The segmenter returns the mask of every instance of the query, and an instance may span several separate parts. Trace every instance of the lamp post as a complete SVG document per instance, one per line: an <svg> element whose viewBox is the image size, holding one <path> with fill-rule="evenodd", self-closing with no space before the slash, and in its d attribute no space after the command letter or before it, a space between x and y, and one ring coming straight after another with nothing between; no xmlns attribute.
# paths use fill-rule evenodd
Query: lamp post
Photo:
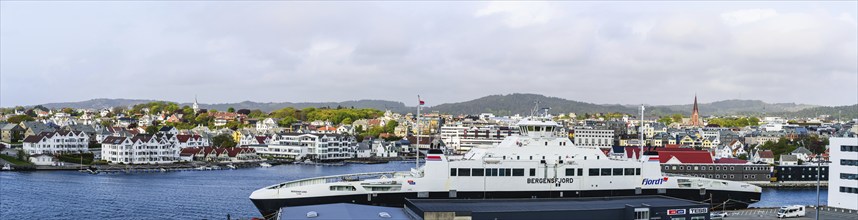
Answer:
<svg viewBox="0 0 858 220"><path fill-rule="evenodd" d="M817 154L815 158L816 158L817 168L817 177L816 175L817 181L817 197L816 212L815 219L817 220L819 219L819 215L820 209L819 210L820 202L820 178L821 170L820 172L821 162L821 155L819 154Z"/></svg>

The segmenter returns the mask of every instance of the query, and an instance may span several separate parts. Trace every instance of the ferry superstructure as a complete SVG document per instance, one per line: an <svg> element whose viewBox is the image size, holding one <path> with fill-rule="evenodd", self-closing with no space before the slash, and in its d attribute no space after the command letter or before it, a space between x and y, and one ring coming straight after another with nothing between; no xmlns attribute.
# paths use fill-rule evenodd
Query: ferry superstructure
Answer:
<svg viewBox="0 0 858 220"><path fill-rule="evenodd" d="M402 207L406 198L480 199L489 198L544 198L589 197L643 195L664 195L691 200L709 202L716 206L728 208L744 208L760 199L762 188L747 183L685 176L670 176L661 172L658 160L651 161L645 154L638 159L623 159L609 158L596 147L576 147L566 136L555 133L561 126L547 118L529 117L519 122L520 135L506 137L499 145L475 148L460 156L446 156L439 150L430 150L425 157L425 164L409 171L364 173L317 177L286 182L256 190L251 194L250 199L265 217L270 217L282 207L332 203L350 203Z"/></svg>

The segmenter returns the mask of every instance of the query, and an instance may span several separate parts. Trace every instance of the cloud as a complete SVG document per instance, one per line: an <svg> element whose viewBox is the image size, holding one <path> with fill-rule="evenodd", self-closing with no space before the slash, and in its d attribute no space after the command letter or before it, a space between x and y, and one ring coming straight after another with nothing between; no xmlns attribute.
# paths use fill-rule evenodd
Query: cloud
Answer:
<svg viewBox="0 0 858 220"><path fill-rule="evenodd" d="M112 2L105 4L66 2L52 3L0 2L0 106L83 100L100 97L163 99L188 102L195 94L210 102L263 101L339 101L365 98L410 101L418 93L435 103L462 101L491 94L529 92L597 103L687 104L695 92L709 100L740 98L831 105L855 104L858 95L842 92L858 89L858 26L856 19L858 4L849 2L772 4L768 3L659 3L521 2L426 2L412 3L245 2L185 3Z"/></svg>
<svg viewBox="0 0 858 220"><path fill-rule="evenodd" d="M739 10L727 12L721 14L721 18L725 24L733 26L745 24L755 22L769 18L778 15L777 11L773 9L745 9L743 10Z"/></svg>

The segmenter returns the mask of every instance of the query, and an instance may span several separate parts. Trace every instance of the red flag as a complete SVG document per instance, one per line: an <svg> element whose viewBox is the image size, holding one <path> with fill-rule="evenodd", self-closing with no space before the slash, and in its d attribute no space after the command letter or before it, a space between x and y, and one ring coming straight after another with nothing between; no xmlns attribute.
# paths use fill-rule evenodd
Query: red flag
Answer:
<svg viewBox="0 0 858 220"><path fill-rule="evenodd" d="M419 105L424 105L425 103L418 95Z"/></svg>

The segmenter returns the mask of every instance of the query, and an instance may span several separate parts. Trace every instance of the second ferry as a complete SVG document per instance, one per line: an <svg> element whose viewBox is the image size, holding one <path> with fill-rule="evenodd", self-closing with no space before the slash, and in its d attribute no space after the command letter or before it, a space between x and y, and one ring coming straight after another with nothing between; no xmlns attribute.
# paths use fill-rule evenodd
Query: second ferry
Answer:
<svg viewBox="0 0 858 220"><path fill-rule="evenodd" d="M760 199L761 187L741 182L695 177L669 175L661 172L658 160L651 160L652 156L643 155L636 159L625 159L609 158L599 148L576 146L564 135L558 135L560 125L546 117L531 116L518 122L521 135L507 137L499 145L475 148L461 156L449 156L436 149L429 150L425 157L425 164L409 171L364 173L317 177L286 182L266 187L253 192L249 197L264 217L271 218L283 207L336 203L350 203L399 207L404 206L405 198L454 199L592 197L646 195L664 195L679 198L710 203L721 208L733 209L744 208Z"/></svg>

